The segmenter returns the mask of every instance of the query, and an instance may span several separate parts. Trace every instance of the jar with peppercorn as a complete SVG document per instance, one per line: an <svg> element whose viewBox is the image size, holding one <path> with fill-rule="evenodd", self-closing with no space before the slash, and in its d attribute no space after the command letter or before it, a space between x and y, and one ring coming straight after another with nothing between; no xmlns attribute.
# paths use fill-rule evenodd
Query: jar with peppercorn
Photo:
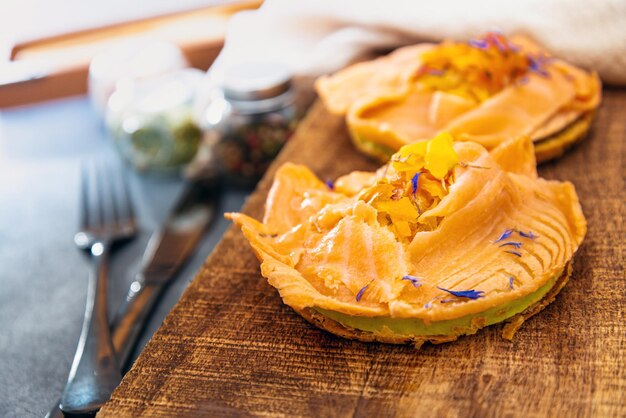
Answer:
<svg viewBox="0 0 626 418"><path fill-rule="evenodd" d="M201 111L199 123L204 132L203 145L191 167L191 171L198 172L197 166L203 166L200 171L218 173L226 183L245 187L254 185L261 177L293 132L298 116L291 76L290 72L281 64L257 62L240 64L230 68L225 72L220 88L214 90L207 106Z"/></svg>

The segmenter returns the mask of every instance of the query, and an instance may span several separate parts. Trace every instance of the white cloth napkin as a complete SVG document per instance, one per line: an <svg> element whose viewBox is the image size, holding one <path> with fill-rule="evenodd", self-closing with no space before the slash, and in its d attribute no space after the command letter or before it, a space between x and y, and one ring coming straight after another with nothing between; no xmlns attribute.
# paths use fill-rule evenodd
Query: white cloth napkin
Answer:
<svg viewBox="0 0 626 418"><path fill-rule="evenodd" d="M597 71L605 83L626 85L626 0L597 0L591 1L569 0L413 0L266 0L259 10L240 12L231 20L224 49L209 73L213 81L218 81L226 68L237 63L256 60L268 60L283 63L290 67L295 75L314 77L334 71L375 51L425 41L438 41L445 38L467 40L490 30L498 30L506 34L525 33L559 57L579 66Z"/></svg>

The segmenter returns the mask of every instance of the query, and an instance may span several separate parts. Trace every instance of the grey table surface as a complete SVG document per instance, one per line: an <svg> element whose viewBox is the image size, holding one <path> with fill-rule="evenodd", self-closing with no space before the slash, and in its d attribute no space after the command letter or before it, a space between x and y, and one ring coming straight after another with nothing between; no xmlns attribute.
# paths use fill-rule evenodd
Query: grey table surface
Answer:
<svg viewBox="0 0 626 418"><path fill-rule="evenodd" d="M65 383L81 328L87 287L88 259L74 247L72 239L77 228L79 189L79 167L82 160L114 154L113 146L98 117L85 98L73 98L0 112L0 417L42 417L59 397ZM113 255L109 291L111 313L118 307L139 267L139 260L152 231L162 223L183 187L183 181L175 176L139 175L129 170L130 184L140 223L141 233L137 238L117 250ZM195 253L166 292L156 309L134 353L135 358L180 296L228 226L228 222L219 215ZM236 211L242 206L247 194L245 190L229 190L221 195L220 211Z"/></svg>

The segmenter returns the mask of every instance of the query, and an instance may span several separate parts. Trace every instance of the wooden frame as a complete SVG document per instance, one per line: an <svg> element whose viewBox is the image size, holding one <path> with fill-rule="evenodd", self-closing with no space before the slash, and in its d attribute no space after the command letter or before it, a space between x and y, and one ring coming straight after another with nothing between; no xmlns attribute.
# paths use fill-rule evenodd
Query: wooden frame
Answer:
<svg viewBox="0 0 626 418"><path fill-rule="evenodd" d="M0 84L0 108L4 108L58 98L87 93L87 80L89 63L95 54L119 40L127 37L144 36L175 43L180 46L192 67L206 70L217 56L222 48L228 19L238 11L257 8L262 2L258 0L249 0L226 5L211 7L123 23L41 39L31 40L15 45L11 51L11 61L7 65L12 67L17 76L14 80Z"/></svg>

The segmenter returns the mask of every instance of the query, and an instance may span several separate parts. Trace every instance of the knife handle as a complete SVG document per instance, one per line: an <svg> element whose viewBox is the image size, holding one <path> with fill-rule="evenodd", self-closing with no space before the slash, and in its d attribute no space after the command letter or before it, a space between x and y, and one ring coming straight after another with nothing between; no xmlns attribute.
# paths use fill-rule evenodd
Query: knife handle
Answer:
<svg viewBox="0 0 626 418"><path fill-rule="evenodd" d="M144 327L145 323L161 293L163 285L147 282L140 273L131 285L126 300L117 313L112 324L113 333L112 338L114 347L117 354L119 363L122 368L127 364L131 353L140 334Z"/></svg>

